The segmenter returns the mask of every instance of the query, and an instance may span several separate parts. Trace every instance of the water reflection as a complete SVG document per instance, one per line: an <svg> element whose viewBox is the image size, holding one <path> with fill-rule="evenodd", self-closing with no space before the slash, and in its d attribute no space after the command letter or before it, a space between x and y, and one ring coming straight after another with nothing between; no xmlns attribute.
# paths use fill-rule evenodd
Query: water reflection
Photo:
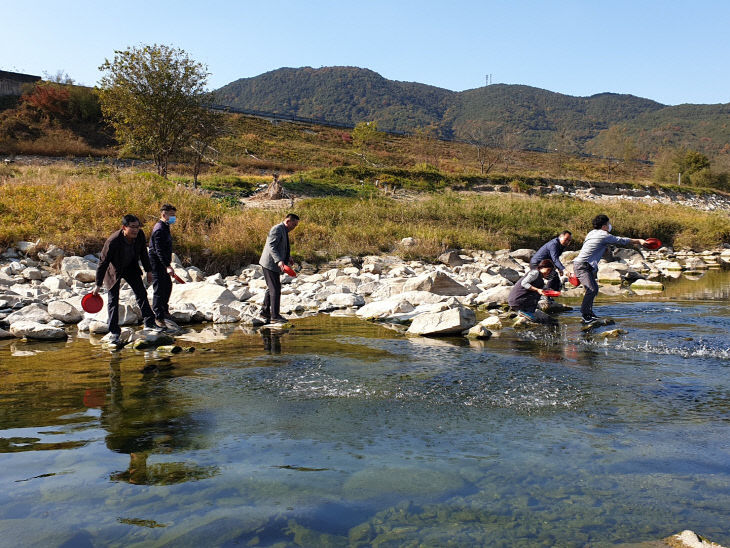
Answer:
<svg viewBox="0 0 730 548"><path fill-rule="evenodd" d="M108 432L105 438L106 446L112 451L129 455L128 469L111 474L110 479L135 484L171 484L211 477L218 471L216 466L199 466L193 463L174 462L148 463L149 457L154 454L167 454L185 450L202 448L202 431L206 426L185 410L178 397L169 390L169 383L174 377L168 361L163 371L155 364L156 375L146 375L139 383L130 382L126 389L122 380L121 356L114 354L109 361L109 396L101 407L100 425ZM147 372L152 371L145 366Z"/></svg>

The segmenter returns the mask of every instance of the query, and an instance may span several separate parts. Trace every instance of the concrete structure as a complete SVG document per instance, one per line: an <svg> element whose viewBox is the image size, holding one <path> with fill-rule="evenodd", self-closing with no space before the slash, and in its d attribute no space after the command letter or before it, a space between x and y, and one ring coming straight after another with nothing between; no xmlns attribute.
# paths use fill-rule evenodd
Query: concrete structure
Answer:
<svg viewBox="0 0 730 548"><path fill-rule="evenodd" d="M37 76L0 70L0 96L14 95L19 96L22 94L22 89L24 84L31 83L41 80L41 77Z"/></svg>

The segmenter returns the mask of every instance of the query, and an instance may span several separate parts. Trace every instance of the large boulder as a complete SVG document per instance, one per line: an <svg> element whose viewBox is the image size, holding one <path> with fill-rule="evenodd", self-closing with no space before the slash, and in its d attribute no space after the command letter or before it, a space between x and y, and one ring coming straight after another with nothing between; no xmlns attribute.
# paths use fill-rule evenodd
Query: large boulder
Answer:
<svg viewBox="0 0 730 548"><path fill-rule="evenodd" d="M86 258L75 256L63 257L61 265L61 272L68 277L83 282L91 282L95 281L95 275L98 264Z"/></svg>
<svg viewBox="0 0 730 548"><path fill-rule="evenodd" d="M456 296L464 296L470 293L468 289L443 272L437 271L436 272L426 273L420 275L406 281L403 287L403 291L425 291L439 295Z"/></svg>
<svg viewBox="0 0 730 548"><path fill-rule="evenodd" d="M476 317L474 311L468 308L462 307L457 307L445 311L433 313L422 314L414 318L407 332L407 334L432 336L461 334L464 331L469 329L476 324Z"/></svg>
<svg viewBox="0 0 730 548"><path fill-rule="evenodd" d="M521 260L528 263L532 257L536 252L536 250L530 249L526 249L522 248L524 249L519 249L511 252L509 255L511 258Z"/></svg>
<svg viewBox="0 0 730 548"><path fill-rule="evenodd" d="M236 296L224 286L215 283L201 282L192 282L190 283L173 285L173 287L169 303L170 308L174 308L181 304L186 303L194 305L198 309L203 309L215 304L226 305L238 300Z"/></svg>
<svg viewBox="0 0 730 548"><path fill-rule="evenodd" d="M48 323L54 319L48 312L46 307L40 304L33 303L7 316L5 320L8 324L12 325L14 323L24 321L40 323Z"/></svg>
<svg viewBox="0 0 730 548"><path fill-rule="evenodd" d="M64 340L68 337L64 329L32 321L18 321L10 325L10 332L16 337L21 338L41 340Z"/></svg>
<svg viewBox="0 0 730 548"><path fill-rule="evenodd" d="M357 311L356 315L361 318L366 319L381 319L390 317L396 314L407 313L414 310L414 306L407 300L403 298L395 298L382 301L376 301L366 304Z"/></svg>
<svg viewBox="0 0 730 548"><path fill-rule="evenodd" d="M78 323L83 317L83 312L74 306L74 305L67 301L61 300L50 302L48 306L48 314L54 318L67 324Z"/></svg>
<svg viewBox="0 0 730 548"><path fill-rule="evenodd" d="M336 293L328 296L326 300L328 304L336 308L340 308L359 307L364 305L365 301L363 297L359 295L351 293Z"/></svg>

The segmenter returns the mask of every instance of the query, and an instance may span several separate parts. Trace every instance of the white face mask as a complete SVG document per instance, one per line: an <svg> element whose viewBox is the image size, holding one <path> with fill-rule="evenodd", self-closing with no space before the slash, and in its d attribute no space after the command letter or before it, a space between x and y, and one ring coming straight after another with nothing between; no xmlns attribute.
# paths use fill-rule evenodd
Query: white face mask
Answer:
<svg viewBox="0 0 730 548"><path fill-rule="evenodd" d="M609 234L611 232L613 227L612 226L610 222L609 222L607 227L608 229Z"/></svg>

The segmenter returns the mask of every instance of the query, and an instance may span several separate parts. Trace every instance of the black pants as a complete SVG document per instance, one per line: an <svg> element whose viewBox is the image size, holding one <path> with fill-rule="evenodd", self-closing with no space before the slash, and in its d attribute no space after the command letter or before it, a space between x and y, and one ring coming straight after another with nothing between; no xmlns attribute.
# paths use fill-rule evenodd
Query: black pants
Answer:
<svg viewBox="0 0 730 548"><path fill-rule="evenodd" d="M589 263L582 263L575 266L575 274L585 289L585 294L581 306L581 314L584 316L590 316L593 312L593 303L595 298L598 293L598 286L596 277L596 273L593 268Z"/></svg>
<svg viewBox="0 0 730 548"><path fill-rule="evenodd" d="M136 272L123 272L118 274L118 280L109 291L108 296L108 321L109 331L113 334L120 334L121 330L119 326L119 297L121 281L123 279L129 284L135 295L136 301L141 311L145 327L155 327L154 315L149 304L146 291L140 275Z"/></svg>
<svg viewBox="0 0 730 548"><path fill-rule="evenodd" d="M280 277L282 273L271 270L262 267L262 269L267 286L262 307L262 315L275 318L280 316L281 280Z"/></svg>
<svg viewBox="0 0 730 548"><path fill-rule="evenodd" d="M158 320L163 321L169 317L169 308L168 304L172 290L172 280L165 267L160 263L152 261L153 295L153 299L152 308L155 316Z"/></svg>

